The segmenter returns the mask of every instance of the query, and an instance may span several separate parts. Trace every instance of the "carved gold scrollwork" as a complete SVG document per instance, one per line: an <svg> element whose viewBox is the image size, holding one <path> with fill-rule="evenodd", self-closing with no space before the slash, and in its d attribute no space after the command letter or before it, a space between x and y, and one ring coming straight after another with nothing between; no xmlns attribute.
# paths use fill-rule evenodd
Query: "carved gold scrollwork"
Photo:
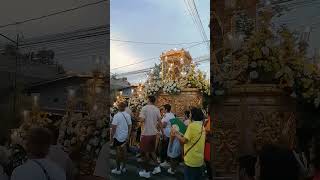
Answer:
<svg viewBox="0 0 320 180"><path fill-rule="evenodd" d="M184 115L184 111L190 107L191 106L201 106L202 104L202 97L198 89L193 90L195 91L186 91L182 90L180 94L176 95L171 95L163 93L162 93L158 95L156 104L159 108L160 107L166 104L170 104L172 107L172 112L174 112L178 117L182 117Z"/></svg>
<svg viewBox="0 0 320 180"><path fill-rule="evenodd" d="M216 149L216 156L215 163L219 169L223 170L224 171L229 172L233 171L236 167L237 163L237 155L239 144L239 131L237 131L235 127L231 129L224 129L214 130L216 138L215 138L217 142L215 143L217 144Z"/></svg>
<svg viewBox="0 0 320 180"><path fill-rule="evenodd" d="M292 144L294 140L295 134L295 117L293 113L285 112L280 112L276 111L274 112L257 112L253 113L253 116L256 127L255 126L256 140L256 146L257 150L261 149L263 145L270 144L276 144L279 142L279 138L284 137Z"/></svg>

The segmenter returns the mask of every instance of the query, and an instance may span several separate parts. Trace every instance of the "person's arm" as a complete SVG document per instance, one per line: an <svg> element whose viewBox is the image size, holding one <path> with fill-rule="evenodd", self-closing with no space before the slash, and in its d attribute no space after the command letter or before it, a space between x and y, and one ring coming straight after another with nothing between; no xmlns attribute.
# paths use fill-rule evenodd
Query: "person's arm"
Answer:
<svg viewBox="0 0 320 180"><path fill-rule="evenodd" d="M128 127L128 139L130 139L131 135L132 127L131 123Z"/></svg>
<svg viewBox="0 0 320 180"><path fill-rule="evenodd" d="M116 132L117 125L112 125L111 132L111 141L110 139L112 145L113 142L113 138Z"/></svg>
<svg viewBox="0 0 320 180"><path fill-rule="evenodd" d="M167 122L163 121L161 122L160 122L162 126L162 127L166 127L167 126Z"/></svg>
<svg viewBox="0 0 320 180"><path fill-rule="evenodd" d="M158 123L159 129L162 134L163 136L164 134L163 126L164 127L166 127L162 124L160 112L159 110L158 117Z"/></svg>
<svg viewBox="0 0 320 180"><path fill-rule="evenodd" d="M182 133L177 132L177 130L173 128L173 130L175 134L175 135L182 145L183 144L187 144L191 138L191 127L193 125L188 126L186 131L184 135L180 134Z"/></svg>
<svg viewBox="0 0 320 180"><path fill-rule="evenodd" d="M142 108L140 113L139 116L140 121L142 124L145 120L145 110L146 109Z"/></svg>
<svg viewBox="0 0 320 180"><path fill-rule="evenodd" d="M186 144L188 141L188 139L187 139L177 132L175 132L175 135L180 142L182 144Z"/></svg>

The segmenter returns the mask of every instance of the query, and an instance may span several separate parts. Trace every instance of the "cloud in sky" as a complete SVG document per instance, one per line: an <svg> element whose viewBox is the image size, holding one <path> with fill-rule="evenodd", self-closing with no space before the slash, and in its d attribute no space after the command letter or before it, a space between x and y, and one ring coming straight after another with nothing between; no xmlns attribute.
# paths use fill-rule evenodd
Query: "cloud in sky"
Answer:
<svg viewBox="0 0 320 180"><path fill-rule="evenodd" d="M176 43L197 42L202 41L200 33L193 22L191 16L189 15L183 0L141 0L137 1L127 0L113 0L111 3L111 38L115 39L136 41L170 43ZM122 66L154 57L159 57L162 52L175 48L179 49L191 45L158 45L134 44L111 41L111 69L112 72L121 72L119 69L112 71L113 68L117 66ZM210 0L202 0L200 1L196 1L200 17L208 37L209 39L209 35L210 4ZM124 73L125 72L142 69L150 67L159 62L157 59L154 60L120 69ZM188 50L193 57L208 55L210 50L203 44Z"/></svg>

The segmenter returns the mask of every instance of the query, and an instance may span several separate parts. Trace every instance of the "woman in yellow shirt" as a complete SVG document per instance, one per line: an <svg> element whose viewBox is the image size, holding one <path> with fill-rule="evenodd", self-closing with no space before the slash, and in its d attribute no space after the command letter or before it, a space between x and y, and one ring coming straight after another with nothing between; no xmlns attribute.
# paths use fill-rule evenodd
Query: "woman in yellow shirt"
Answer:
<svg viewBox="0 0 320 180"><path fill-rule="evenodd" d="M190 123L187 129L185 134L182 136L180 133L176 132L175 134L176 136L183 145L184 143L184 164L185 162L184 179L187 180L201 180L202 176L202 168L204 164L204 157L205 139L206 133L204 127L203 120L204 122L205 117L201 109L197 108L192 108L191 111L191 115L192 123Z"/></svg>

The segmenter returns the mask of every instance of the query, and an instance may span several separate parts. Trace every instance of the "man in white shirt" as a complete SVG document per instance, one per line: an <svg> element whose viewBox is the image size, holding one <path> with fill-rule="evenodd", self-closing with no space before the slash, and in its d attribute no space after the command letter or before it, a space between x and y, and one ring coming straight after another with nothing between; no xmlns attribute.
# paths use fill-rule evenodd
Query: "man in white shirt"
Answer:
<svg viewBox="0 0 320 180"><path fill-rule="evenodd" d="M163 162L159 165L162 167L169 167L170 165L168 161L167 151L170 137L171 125L170 120L175 118L175 116L171 111L171 105L169 104L165 104L164 107L165 113L162 120L161 120L164 133L164 135L162 139L161 154L161 162Z"/></svg>
<svg viewBox="0 0 320 180"><path fill-rule="evenodd" d="M145 169L139 172L140 177L149 178L151 177L150 170L150 166L149 162L151 158L157 165L158 163L155 156L156 146L156 139L158 132L159 134L158 129L162 131L161 119L160 110L154 105L156 100L154 96L149 96L148 99L148 105L144 106L141 110L140 114L141 122L145 123L144 124L144 127L141 134L141 139L140 148L143 155L144 161L143 165ZM161 172L161 168L158 164L153 170L152 174L156 174Z"/></svg>
<svg viewBox="0 0 320 180"><path fill-rule="evenodd" d="M126 164L126 155L127 153L126 142L127 144L130 136L132 126L131 117L128 113L125 112L126 105L124 102L120 102L118 105L119 112L113 116L112 125L111 137L113 137L113 144L116 149L116 154L117 158L116 159L117 167L111 171L113 174L117 174L118 175L122 173L126 172L125 166Z"/></svg>
<svg viewBox="0 0 320 180"><path fill-rule="evenodd" d="M28 154L28 161L24 164L16 168L12 173L11 180L66 180L66 176L64 171L57 165L45 157L48 155L51 139L51 135L49 130L42 128L35 128L30 130L27 137L26 149Z"/></svg>
<svg viewBox="0 0 320 180"><path fill-rule="evenodd" d="M49 149L48 159L52 160L52 162L56 163L59 167L65 171L67 180L74 180L75 174L75 168L72 161L67 153L64 151L62 146L57 144L58 139L59 135L59 129L54 127L50 127L49 129L51 130L52 136L52 143Z"/></svg>

